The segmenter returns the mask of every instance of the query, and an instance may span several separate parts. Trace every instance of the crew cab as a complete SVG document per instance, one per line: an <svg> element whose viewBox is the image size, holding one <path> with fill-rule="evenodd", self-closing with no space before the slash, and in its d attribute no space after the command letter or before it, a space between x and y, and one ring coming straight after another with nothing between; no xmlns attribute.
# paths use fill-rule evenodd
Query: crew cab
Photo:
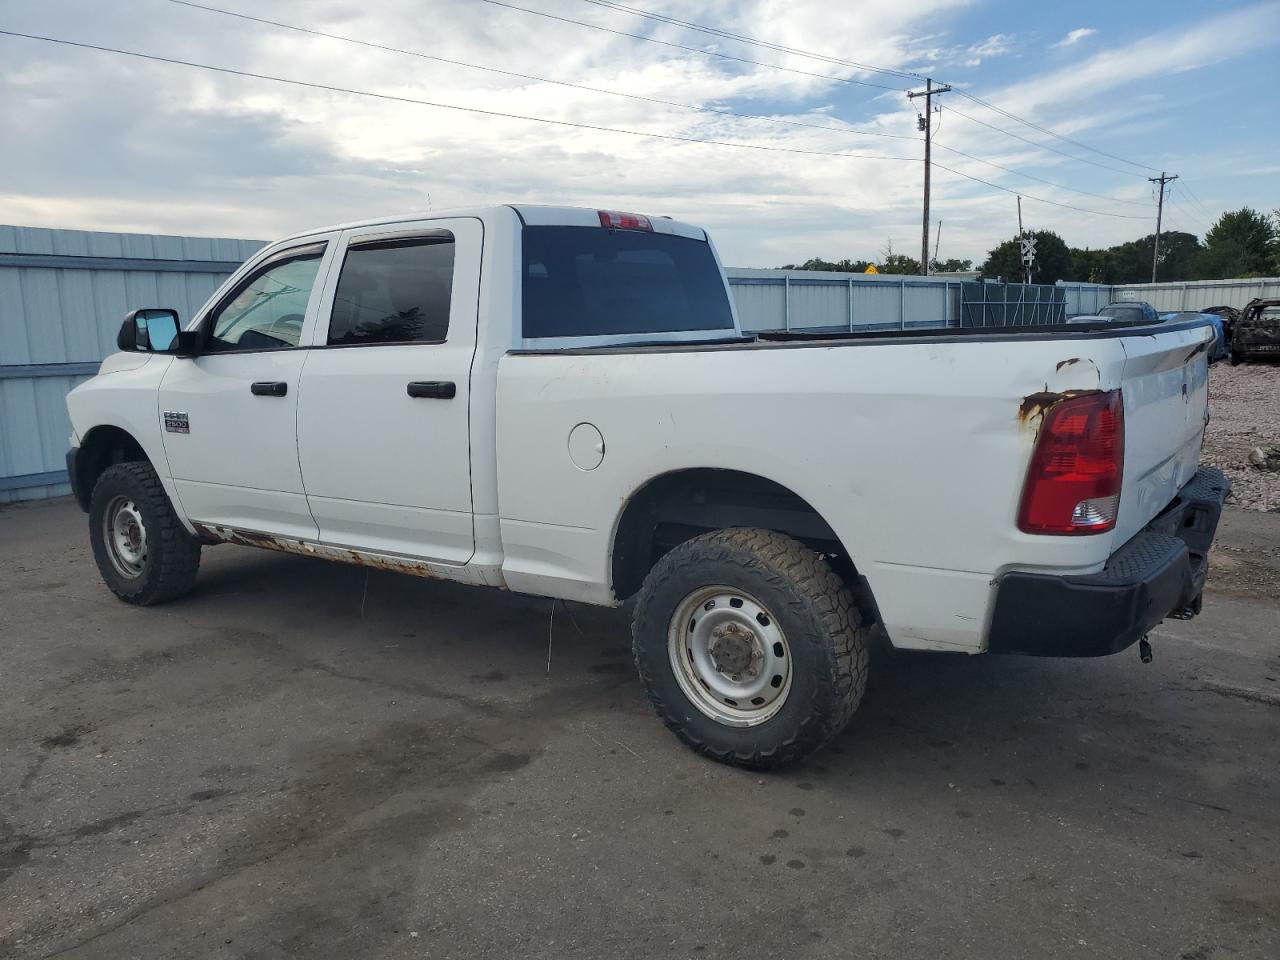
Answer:
<svg viewBox="0 0 1280 960"><path fill-rule="evenodd" d="M67 463L103 580L122 601L143 605L176 599L194 587L202 547L231 542L590 604L633 604L633 652L655 709L685 743L717 760L759 768L785 763L816 750L844 727L863 697L873 636L899 650L1093 657L1130 647L1164 617L1196 614L1227 480L1198 463L1207 410L1207 351L1214 333L1206 322L918 330L830 336L744 336L714 245L703 229L671 219L588 209L510 205L363 222L308 232L269 245L244 264L185 325L167 308L135 310L121 326L117 352L67 398L74 431Z"/></svg>

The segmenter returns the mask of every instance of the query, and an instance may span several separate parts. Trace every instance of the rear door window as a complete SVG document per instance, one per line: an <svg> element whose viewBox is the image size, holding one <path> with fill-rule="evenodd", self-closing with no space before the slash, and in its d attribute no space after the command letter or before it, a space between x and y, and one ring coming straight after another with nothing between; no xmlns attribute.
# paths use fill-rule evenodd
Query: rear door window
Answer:
<svg viewBox="0 0 1280 960"><path fill-rule="evenodd" d="M454 268L454 236L440 230L431 236L353 243L346 252L334 299L327 341L329 345L351 345L397 343L441 343L447 339Z"/></svg>
<svg viewBox="0 0 1280 960"><path fill-rule="evenodd" d="M732 329L733 321L726 288L708 242L666 234L587 227L537 226L523 229L522 287L523 331L524 338L571 337Z"/></svg>

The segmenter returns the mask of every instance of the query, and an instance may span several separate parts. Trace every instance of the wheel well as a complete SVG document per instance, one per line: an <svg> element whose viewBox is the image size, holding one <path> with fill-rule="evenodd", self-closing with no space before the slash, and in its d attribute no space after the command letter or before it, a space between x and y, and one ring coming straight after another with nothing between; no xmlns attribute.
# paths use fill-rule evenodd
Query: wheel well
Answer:
<svg viewBox="0 0 1280 960"><path fill-rule="evenodd" d="M774 481L743 472L714 469L692 469L663 475L650 481L628 503L619 522L612 557L612 578L614 594L623 600L637 592L650 569L669 550L690 539L713 530L737 527L754 527L789 534L829 557L835 570L852 585L858 575L834 531L807 501Z"/></svg>
<svg viewBox="0 0 1280 960"><path fill-rule="evenodd" d="M112 426L100 426L92 429L82 441L76 463L77 478L74 487L80 504L87 512L93 488L99 477L108 467L123 462L140 461L149 462L149 458L135 438L123 429Z"/></svg>

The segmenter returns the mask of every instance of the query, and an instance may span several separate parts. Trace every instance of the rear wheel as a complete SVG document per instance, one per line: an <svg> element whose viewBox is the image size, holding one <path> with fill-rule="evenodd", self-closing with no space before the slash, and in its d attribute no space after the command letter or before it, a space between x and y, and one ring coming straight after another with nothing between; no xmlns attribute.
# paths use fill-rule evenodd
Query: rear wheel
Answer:
<svg viewBox="0 0 1280 960"><path fill-rule="evenodd" d="M98 479L92 493L90 505L90 539L95 559L104 582L116 596L128 603L146 605L173 599L188 592L194 584L199 565L201 543L186 531L174 511L159 479L151 465L144 462L126 462L109 467Z"/></svg>
<svg viewBox="0 0 1280 960"><path fill-rule="evenodd" d="M639 670L654 708L678 737L698 752L726 763L755 768L771 767L793 762L820 748L844 728L861 700L867 677L868 637L848 588L821 556L790 537L758 529L729 529L707 534L681 544L664 556L650 573L638 596L633 627L633 647Z"/></svg>

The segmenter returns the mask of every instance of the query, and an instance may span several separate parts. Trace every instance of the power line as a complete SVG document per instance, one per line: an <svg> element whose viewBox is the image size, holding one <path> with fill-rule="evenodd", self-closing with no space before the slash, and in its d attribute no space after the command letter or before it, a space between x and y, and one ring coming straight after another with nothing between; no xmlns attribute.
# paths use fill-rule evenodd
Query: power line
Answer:
<svg viewBox="0 0 1280 960"><path fill-rule="evenodd" d="M83 42L0 29L3 35L109 53L173 65L183 66L230 75L281 83L324 91L490 116L544 123L558 126L674 141L783 153L849 159L879 160L918 163L918 158L855 153L822 151L800 148L754 144L644 131L479 108L282 77Z"/></svg>
<svg viewBox="0 0 1280 960"><path fill-rule="evenodd" d="M668 47L709 57L773 69L834 82L865 86L899 93L901 88L851 78L847 78L807 71L782 65L763 62L719 52L686 45L607 27L597 24L520 6L500 0L480 0L483 2L537 16Z"/></svg>
<svg viewBox="0 0 1280 960"><path fill-rule="evenodd" d="M1050 151L1072 160L1089 164L1127 176L1134 176L1131 171L1124 170L1083 157L1077 156L1058 149L1050 145L1035 141L1008 130L962 112L952 107L950 112L972 122L1028 144L1036 148Z"/></svg>
<svg viewBox="0 0 1280 960"><path fill-rule="evenodd" d="M1176 211L1179 223L1193 228L1188 232L1203 234L1203 224L1200 217L1190 210L1175 202L1171 194L1166 197L1166 204L1165 219L1167 225L1172 219L1169 213Z"/></svg>
<svg viewBox="0 0 1280 960"><path fill-rule="evenodd" d="M1215 219L1214 213L1202 202L1192 189L1189 183L1185 179L1180 181L1180 186L1194 204L1197 209L1201 211L1208 221L1211 222Z"/></svg>
<svg viewBox="0 0 1280 960"><path fill-rule="evenodd" d="M1028 194L960 171L937 162L933 161L932 166L968 180L1017 196L1054 206L1088 214L1130 220L1150 220L1150 216L1139 216L1092 210Z"/></svg>
<svg viewBox="0 0 1280 960"><path fill-rule="evenodd" d="M821 61L912 80L924 79L921 74L863 63L761 39L653 12L612 0L582 0L596 6L628 13L654 21L680 26L707 34ZM1059 133L1047 127L1014 114L980 97L957 88L956 93L1013 121L1023 124L1042 133L1085 150L1117 161L1142 170L1156 170L1154 168L1099 149Z"/></svg>
<svg viewBox="0 0 1280 960"><path fill-rule="evenodd" d="M743 63L790 72L834 82L860 84L887 90L897 90L898 88L846 78L800 70L777 64L771 64L731 55L661 40L643 35L622 31L585 21L520 6L500 0L480 0L483 2L545 18L703 55ZM1066 158L1125 175L1132 175L1131 171L1121 169L1063 151L1052 146L1038 142L953 109L954 113L970 121L1002 134L1024 142L1034 147L1056 153ZM755 44L768 45L768 41L762 41L700 25L627 7L619 3L605 3L600 0L585 0L587 2L675 24L682 25ZM854 63L796 48L788 47L786 51L793 54L832 62ZM967 93L968 98L991 109L1001 110ZM861 63L861 69L874 69L887 73L899 73L886 68L876 68ZM1014 120L1036 126L1006 111L1001 111ZM1054 136L1059 136L1046 128L1040 128ZM772 49L779 49L782 45L773 45Z"/></svg>
<svg viewBox="0 0 1280 960"><path fill-rule="evenodd" d="M823 151L737 142L642 131L479 108L282 77L77 41L0 29L1 35L102 52L229 75L336 93L496 117L542 123L557 126L678 142L692 143L768 152L837 158L919 163L919 158ZM1027 199L1091 215L1133 220L1144 220L1149 218L1087 209L1021 192ZM1019 192L935 162L934 166L961 178L1012 194Z"/></svg>
<svg viewBox="0 0 1280 960"><path fill-rule="evenodd" d="M551 84L579 90L694 111L712 115L773 123L787 126L863 136L918 141L918 137L864 130L851 127L814 123L690 104L502 69L366 40L230 10L188 0L168 0L174 4L229 17L392 53L406 55L454 66L478 70L518 79ZM1086 191L1021 171L936 142L937 148L967 159L1066 191L1112 202L1144 205L1139 202Z"/></svg>
<svg viewBox="0 0 1280 960"><path fill-rule="evenodd" d="M646 10L611 0L581 0L593 5L646 18L653 21L679 26L695 31L776 51L914 81L924 79L920 74L858 62L759 39L754 37L692 22Z"/></svg>
<svg viewBox="0 0 1280 960"><path fill-rule="evenodd" d="M1111 202L1142 206L1147 206L1146 202L1110 196L1091 192L1068 186L1051 180L1027 173L1018 170L965 152L940 143L935 139L933 143L934 148L946 151L955 155L991 166L1013 175L1026 178L1052 186L1056 188Z"/></svg>
<svg viewBox="0 0 1280 960"><path fill-rule="evenodd" d="M1051 129L1011 113L985 100L958 88L957 93L962 96L1007 118L1026 125L1040 132L1072 145L1142 170L1149 170L1154 171L1156 168L1129 160L1123 157L1096 148L1082 142L1058 133Z"/></svg>
<svg viewBox="0 0 1280 960"><path fill-rule="evenodd" d="M1207 219L1192 207L1185 207L1176 199L1174 187L1171 187L1166 197L1166 201L1176 209L1185 222L1190 224L1194 227L1200 228L1200 233L1206 233L1213 218ZM1175 186L1186 186L1180 180ZM1183 194L1185 199L1186 193L1184 189Z"/></svg>
<svg viewBox="0 0 1280 960"><path fill-rule="evenodd" d="M721 116L761 121L796 127L816 129L863 136L916 141L917 137L824 124L819 124L702 106L523 73L449 58L279 21L186 0L168 0L177 5L332 40L340 41L378 50L491 73L523 80L545 83L590 92Z"/></svg>

